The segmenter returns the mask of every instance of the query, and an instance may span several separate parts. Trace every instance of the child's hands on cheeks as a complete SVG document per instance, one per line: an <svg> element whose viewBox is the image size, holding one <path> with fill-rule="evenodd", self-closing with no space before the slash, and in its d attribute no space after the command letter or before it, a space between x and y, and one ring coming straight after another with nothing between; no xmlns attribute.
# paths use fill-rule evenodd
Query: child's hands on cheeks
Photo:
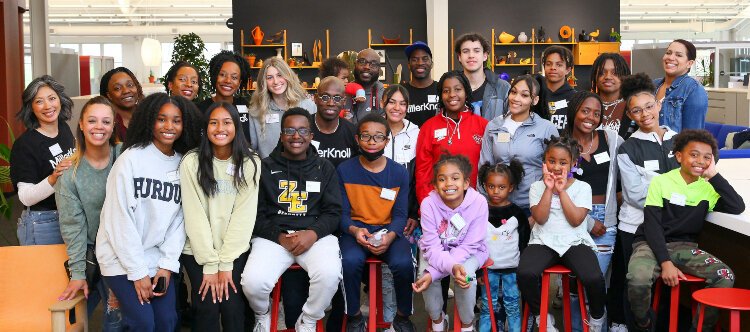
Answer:
<svg viewBox="0 0 750 332"><path fill-rule="evenodd" d="M711 179L711 178L717 174L718 174L718 170L716 169L716 165L715 161L712 157L709 165L704 171L702 174L702 178L703 177L707 180Z"/></svg>
<svg viewBox="0 0 750 332"><path fill-rule="evenodd" d="M559 194L560 192L564 191L568 181L566 176L567 172L564 172L563 175L557 176L555 177L554 188L553 190L555 194Z"/></svg>
<svg viewBox="0 0 750 332"><path fill-rule="evenodd" d="M427 289L432 282L432 278L430 273L429 272L425 272L422 277L419 278L416 282L412 284L413 290L418 293L423 291Z"/></svg>
<svg viewBox="0 0 750 332"><path fill-rule="evenodd" d="M463 265L459 264L455 264L452 269L452 273L456 284L460 287L465 289L469 287L470 283L466 281L467 277L467 274L465 270Z"/></svg>

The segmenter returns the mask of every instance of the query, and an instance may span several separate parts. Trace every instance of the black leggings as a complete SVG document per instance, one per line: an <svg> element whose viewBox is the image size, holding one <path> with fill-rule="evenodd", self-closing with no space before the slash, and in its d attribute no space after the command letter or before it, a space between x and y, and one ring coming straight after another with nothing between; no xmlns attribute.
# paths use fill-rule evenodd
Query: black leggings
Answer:
<svg viewBox="0 0 750 332"><path fill-rule="evenodd" d="M540 292L541 277L543 270L559 263L569 268L584 285L590 308L590 315L594 318L601 318L604 314L604 308L606 300L605 283L599 267L597 257L591 248L583 244L570 247L562 257L555 251L544 245L531 244L522 253L517 271L519 288L525 301L529 304L531 312L535 315L539 315L540 311L541 296Z"/></svg>

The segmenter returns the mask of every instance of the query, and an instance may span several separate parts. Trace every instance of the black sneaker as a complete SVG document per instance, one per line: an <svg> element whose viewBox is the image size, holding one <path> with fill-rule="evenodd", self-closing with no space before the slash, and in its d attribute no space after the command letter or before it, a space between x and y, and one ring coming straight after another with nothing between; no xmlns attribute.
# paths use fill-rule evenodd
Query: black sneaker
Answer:
<svg viewBox="0 0 750 332"><path fill-rule="evenodd" d="M634 331L637 332L655 332L655 326L656 328L655 320L656 316L654 312L653 311L649 309L648 314L649 318L648 316L649 321L645 325L640 322L638 322L638 319L635 319L634 327Z"/></svg>
<svg viewBox="0 0 750 332"><path fill-rule="evenodd" d="M366 331L366 323L364 319L362 314L357 314L359 315L353 316L347 315L346 320L346 332L362 332Z"/></svg>
<svg viewBox="0 0 750 332"><path fill-rule="evenodd" d="M410 321L409 317L397 314L394 318L392 325L393 330L397 332L414 332L415 328L414 324Z"/></svg>

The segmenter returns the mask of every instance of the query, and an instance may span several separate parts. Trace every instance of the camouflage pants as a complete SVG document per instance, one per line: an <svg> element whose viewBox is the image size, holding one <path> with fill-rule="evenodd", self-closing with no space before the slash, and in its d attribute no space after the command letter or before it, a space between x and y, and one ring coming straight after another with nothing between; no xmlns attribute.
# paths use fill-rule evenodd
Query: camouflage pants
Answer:
<svg viewBox="0 0 750 332"><path fill-rule="evenodd" d="M628 291L627 295L631 305L631 309L637 321L643 322L648 320L652 296L651 291L654 283L661 273L661 269L651 249L645 241L634 243L634 250L629 263L627 276L628 284ZM696 243L686 242L672 242L666 244L672 262L681 272L706 279L706 288L728 288L733 286L734 280L733 271L724 263L712 255L698 248ZM718 309L711 307L706 307L703 330L711 330L717 319ZM698 316L696 314L693 320L693 328L696 328Z"/></svg>

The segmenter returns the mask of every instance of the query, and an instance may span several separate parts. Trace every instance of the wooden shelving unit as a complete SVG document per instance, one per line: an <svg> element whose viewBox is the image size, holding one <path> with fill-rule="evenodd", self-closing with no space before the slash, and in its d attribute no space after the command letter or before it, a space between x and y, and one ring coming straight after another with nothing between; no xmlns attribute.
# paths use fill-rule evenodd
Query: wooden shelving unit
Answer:
<svg viewBox="0 0 750 332"><path fill-rule="evenodd" d="M261 43L260 45L256 45L253 43L247 44L244 34L244 28L241 32L241 53L243 57L247 54L246 49L261 48L283 48L282 56L286 62L287 58L287 29L282 30L283 32L283 38L281 44L265 44Z"/></svg>
<svg viewBox="0 0 750 332"><path fill-rule="evenodd" d="M368 29L368 48L379 47L405 47L411 45L413 42L413 30L411 27L409 30L409 42L407 43L398 43L394 44L382 43L373 43L372 40L372 29Z"/></svg>

